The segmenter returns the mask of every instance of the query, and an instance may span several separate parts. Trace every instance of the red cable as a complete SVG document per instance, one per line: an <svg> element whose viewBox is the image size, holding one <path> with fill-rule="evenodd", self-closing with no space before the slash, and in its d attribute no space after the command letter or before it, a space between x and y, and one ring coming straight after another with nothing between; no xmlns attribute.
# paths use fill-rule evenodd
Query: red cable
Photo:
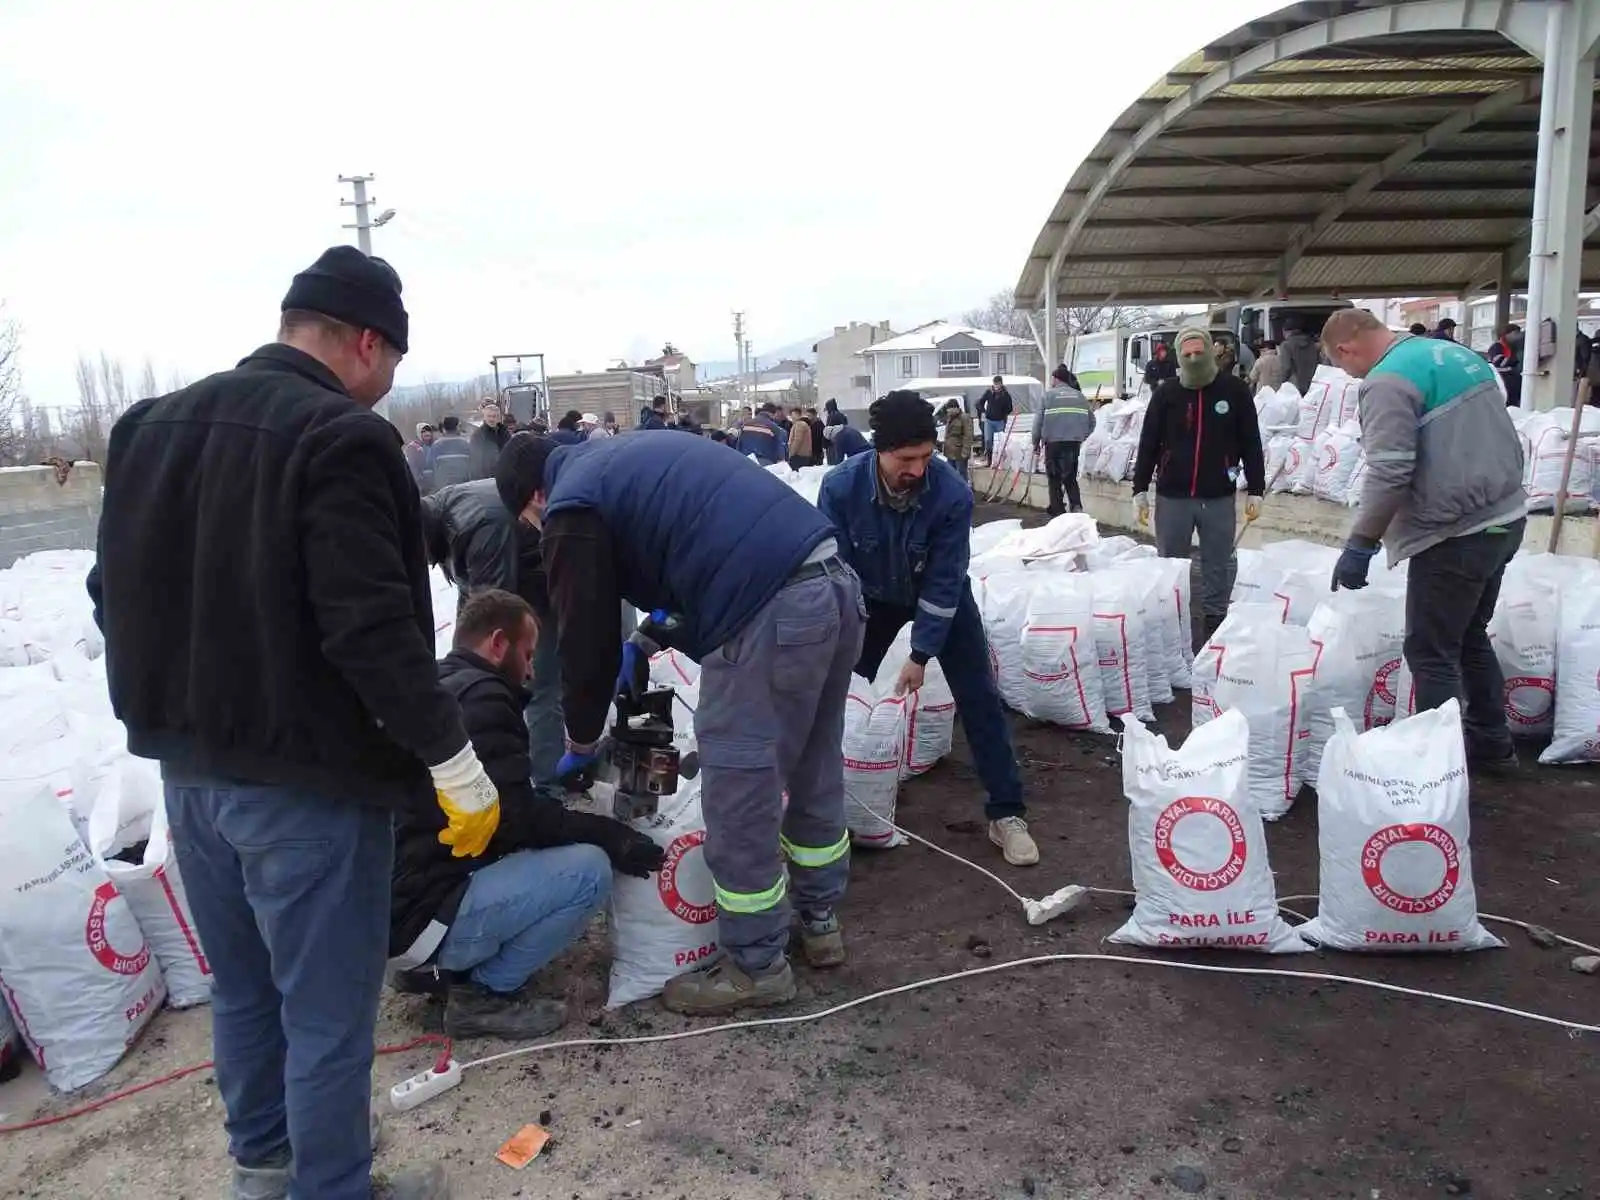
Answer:
<svg viewBox="0 0 1600 1200"><path fill-rule="evenodd" d="M20 1123L0 1126L0 1135L15 1133L62 1123L94 1112L121 1100L213 1067L213 1061L208 1061L179 1069L161 1077L122 1090L64 1113ZM441 1072L447 1069L451 1060L452 1044L449 1038L438 1034L424 1034L402 1044L381 1046L376 1049L378 1056L404 1052L426 1045L438 1044L441 1049L432 1069Z"/></svg>

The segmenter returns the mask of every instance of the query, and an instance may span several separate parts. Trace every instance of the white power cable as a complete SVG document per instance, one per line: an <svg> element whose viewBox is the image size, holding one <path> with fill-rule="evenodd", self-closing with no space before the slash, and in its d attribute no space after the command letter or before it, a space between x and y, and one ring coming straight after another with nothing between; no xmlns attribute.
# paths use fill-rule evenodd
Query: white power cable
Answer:
<svg viewBox="0 0 1600 1200"><path fill-rule="evenodd" d="M542 1043L518 1048L459 1064L462 1071L540 1052L590 1047L659 1044L748 1029L783 1027L819 1021L871 1003L936 986L1023 967L1068 962L1101 962L1204 973L1303 980L1321 983L1347 984L1402 996L1459 1005L1562 1028L1571 1036L1600 1032L1600 1025L1583 1023L1447 993L1433 992L1361 977L1280 968L1223 966L1178 960L1103 953L1059 953L1017 959L918 980L870 993L812 1013L744 1020L669 1033L608 1038L586 1038ZM992 872L868 810L872 815L904 836L985 875L1026 907L1041 903L1029 900ZM1079 892L1136 898L1132 890L1082 887ZM1284 897L1279 910L1305 921L1304 915L1282 907L1282 903L1319 900L1314 894ZM1480 918L1530 929L1526 922L1480 913ZM1554 934L1563 944L1600 953L1581 942Z"/></svg>
<svg viewBox="0 0 1600 1200"><path fill-rule="evenodd" d="M521 1047L460 1064L463 1071L538 1052L591 1047L666 1043L747 1029L789 1026L825 1019L876 1001L931 987L1023 967L1066 962L1098 962L1205 973L1295 979L1324 983L1347 984L1405 996L1460 1005L1542 1023L1567 1030L1569 1034L1600 1033L1600 1025L1581 1023L1456 995L1426 991L1377 980L1334 974L1286 969L1222 966L1170 959L1096 953L1060 953L1016 959L919 980L875 992L811 1013L754 1019L668 1033L610 1038L573 1039Z"/></svg>

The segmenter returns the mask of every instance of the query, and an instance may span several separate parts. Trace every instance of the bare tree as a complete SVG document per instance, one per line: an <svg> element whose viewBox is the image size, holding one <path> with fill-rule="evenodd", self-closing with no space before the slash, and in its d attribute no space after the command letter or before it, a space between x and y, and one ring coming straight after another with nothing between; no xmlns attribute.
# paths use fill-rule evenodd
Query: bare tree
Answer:
<svg viewBox="0 0 1600 1200"><path fill-rule="evenodd" d="M20 408L25 410L27 403L23 393L20 363L20 327L15 320L7 316L0 306L0 463L17 466L26 450L19 435L16 419Z"/></svg>
<svg viewBox="0 0 1600 1200"><path fill-rule="evenodd" d="M161 394L161 390L157 381L154 365L151 359L147 356L144 361L138 388L138 398L145 399Z"/></svg>
<svg viewBox="0 0 1600 1200"><path fill-rule="evenodd" d="M1058 308L1056 312L1056 331L1062 338L1120 327L1141 329L1162 323L1164 319L1158 311L1145 306L1125 305L1109 302L1095 305ZM1042 334L1044 327L1043 310L1021 311L1016 308L1014 290L1008 288L993 294L982 307L967 312L962 319L969 326L1031 339L1035 328ZM1028 318L1034 318L1031 328Z"/></svg>

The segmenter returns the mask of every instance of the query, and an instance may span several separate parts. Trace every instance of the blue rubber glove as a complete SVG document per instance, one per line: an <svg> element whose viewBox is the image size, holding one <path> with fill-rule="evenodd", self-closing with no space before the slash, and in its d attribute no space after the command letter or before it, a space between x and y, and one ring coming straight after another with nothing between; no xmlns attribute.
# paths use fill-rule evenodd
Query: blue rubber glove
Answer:
<svg viewBox="0 0 1600 1200"><path fill-rule="evenodd" d="M1368 577L1371 561L1380 547L1375 545L1368 546L1353 538L1345 546L1338 559L1333 573L1331 590L1357 590L1368 586Z"/></svg>
<svg viewBox="0 0 1600 1200"><path fill-rule="evenodd" d="M637 634L624 643L622 648L621 665L615 686L615 695L620 698L626 696L637 702L649 688L649 661L651 652Z"/></svg>
<svg viewBox="0 0 1600 1200"><path fill-rule="evenodd" d="M556 773L557 780L570 791L586 790L593 782L594 768L598 760L592 751L584 752L568 750L558 762Z"/></svg>

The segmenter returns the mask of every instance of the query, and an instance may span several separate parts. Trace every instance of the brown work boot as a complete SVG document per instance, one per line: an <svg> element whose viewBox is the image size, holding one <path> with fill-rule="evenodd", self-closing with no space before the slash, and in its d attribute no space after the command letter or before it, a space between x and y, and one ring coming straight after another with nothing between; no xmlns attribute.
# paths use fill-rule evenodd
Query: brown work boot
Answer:
<svg viewBox="0 0 1600 1200"><path fill-rule="evenodd" d="M509 1040L530 1040L546 1036L561 1028L567 1021L568 1013L566 1005L560 1001L518 993L502 994L469 982L451 984L447 997L444 1024L445 1034L453 1039L490 1038Z"/></svg>
<svg viewBox="0 0 1600 1200"><path fill-rule="evenodd" d="M393 1174L374 1172L371 1178L371 1193L373 1200L450 1200L451 1190L447 1176L442 1166L435 1164L423 1170L407 1170Z"/></svg>
<svg viewBox="0 0 1600 1200"><path fill-rule="evenodd" d="M839 920L833 912L829 911L819 917L801 913L801 946L803 955L808 965L817 969L827 969L843 965L846 960L846 953Z"/></svg>
<svg viewBox="0 0 1600 1200"><path fill-rule="evenodd" d="M669 979L663 991L663 1004L670 1011L686 1015L703 1016L718 1015L745 1008L765 1007L787 1003L796 997L796 984L787 959L781 959L775 969L756 977L750 976L726 957L708 967Z"/></svg>

